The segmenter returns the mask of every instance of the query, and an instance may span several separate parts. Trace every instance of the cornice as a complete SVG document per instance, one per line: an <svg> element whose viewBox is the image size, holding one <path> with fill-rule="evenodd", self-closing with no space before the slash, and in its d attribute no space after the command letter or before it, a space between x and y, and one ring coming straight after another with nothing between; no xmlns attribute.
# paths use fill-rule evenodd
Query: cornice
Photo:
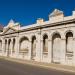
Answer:
<svg viewBox="0 0 75 75"><path fill-rule="evenodd" d="M64 21L52 23L41 25L40 25L33 27L25 29L19 30L19 32L29 31L33 30L46 28L51 27L63 25L73 23L75 23L75 19L71 19L71 20Z"/></svg>
<svg viewBox="0 0 75 75"><path fill-rule="evenodd" d="M73 23L75 23L75 19L71 19L71 20L64 21L52 23L41 25L40 25L33 27L28 28L20 30L15 30L15 32L7 34L0 34L0 36L2 36L12 34L24 32L29 31L40 29L51 27L63 25ZM8 27L7 31L9 29ZM11 27L11 29L12 29L12 28Z"/></svg>

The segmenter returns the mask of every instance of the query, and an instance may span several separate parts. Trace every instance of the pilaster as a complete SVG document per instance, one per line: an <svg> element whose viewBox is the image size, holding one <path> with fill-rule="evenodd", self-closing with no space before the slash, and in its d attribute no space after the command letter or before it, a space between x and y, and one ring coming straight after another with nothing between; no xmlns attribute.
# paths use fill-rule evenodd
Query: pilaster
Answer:
<svg viewBox="0 0 75 75"><path fill-rule="evenodd" d="M2 39L2 56L4 56L4 52L5 46L5 41L6 40Z"/></svg>
<svg viewBox="0 0 75 75"><path fill-rule="evenodd" d="M52 61L52 40L50 38L48 41L48 57L49 61L47 61L51 63Z"/></svg>
<svg viewBox="0 0 75 75"><path fill-rule="evenodd" d="M12 53L13 51L13 38L11 38L11 56L14 54Z"/></svg>
<svg viewBox="0 0 75 75"><path fill-rule="evenodd" d="M43 59L43 38L41 38L40 43L41 46L40 51L41 56L40 57L41 62Z"/></svg>
<svg viewBox="0 0 75 75"><path fill-rule="evenodd" d="M41 34L39 32L36 36L36 61L41 61L41 39L40 41L41 37Z"/></svg>
<svg viewBox="0 0 75 75"><path fill-rule="evenodd" d="M32 42L30 38L29 43L29 52L28 57L29 55L29 60L31 60L31 50Z"/></svg>
<svg viewBox="0 0 75 75"><path fill-rule="evenodd" d="M61 61L60 63L62 64L66 64L66 38L64 37L65 38L61 38L61 51L60 60L61 58L60 62Z"/></svg>
<svg viewBox="0 0 75 75"><path fill-rule="evenodd" d="M73 38L73 65L75 65L75 38Z"/></svg>
<svg viewBox="0 0 75 75"><path fill-rule="evenodd" d="M17 37L19 36L15 37L16 42L15 43L15 55L18 59L19 53L19 47L20 49L19 42L19 37Z"/></svg>

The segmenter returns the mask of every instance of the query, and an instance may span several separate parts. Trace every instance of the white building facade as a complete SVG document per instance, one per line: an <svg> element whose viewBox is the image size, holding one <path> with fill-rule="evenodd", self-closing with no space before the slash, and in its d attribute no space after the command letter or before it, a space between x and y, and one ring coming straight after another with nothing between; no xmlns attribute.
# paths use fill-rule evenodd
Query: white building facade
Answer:
<svg viewBox="0 0 75 75"><path fill-rule="evenodd" d="M73 65L74 67L75 63L75 11L73 11L72 16L65 17L62 11L61 11L57 9L55 9L49 16L49 20L47 21L42 20L44 19L38 19L36 23L31 25L21 27L19 23L16 23L11 20L8 24L8 25L3 28L3 32L0 32L0 56L10 57L13 58L17 58L27 60L32 60L40 62L53 63L55 63L67 65Z"/></svg>

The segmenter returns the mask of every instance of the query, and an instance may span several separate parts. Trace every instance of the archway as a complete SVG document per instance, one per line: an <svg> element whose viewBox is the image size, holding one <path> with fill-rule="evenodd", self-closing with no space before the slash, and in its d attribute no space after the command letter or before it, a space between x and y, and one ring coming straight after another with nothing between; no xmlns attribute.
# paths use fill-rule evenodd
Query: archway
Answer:
<svg viewBox="0 0 75 75"><path fill-rule="evenodd" d="M55 33L52 38L52 62L56 63L60 63L61 51L61 38L60 34L56 33Z"/></svg>
<svg viewBox="0 0 75 75"><path fill-rule="evenodd" d="M31 55L31 59L34 60L35 60L36 54L36 37L34 35L32 38L32 46Z"/></svg>
<svg viewBox="0 0 75 75"><path fill-rule="evenodd" d="M0 52L2 52L2 40L0 40Z"/></svg>
<svg viewBox="0 0 75 75"><path fill-rule="evenodd" d="M66 58L67 64L68 64L72 65L73 53L73 33L72 32L68 32L66 35Z"/></svg>
<svg viewBox="0 0 75 75"><path fill-rule="evenodd" d="M20 49L19 53L24 57L24 56L28 55L29 47L29 39L26 37L22 37L20 41Z"/></svg>
<svg viewBox="0 0 75 75"><path fill-rule="evenodd" d="M66 51L69 52L73 52L73 36L72 32L68 32L66 35Z"/></svg>
<svg viewBox="0 0 75 75"><path fill-rule="evenodd" d="M15 53L15 37L13 40L13 46L12 53Z"/></svg>
<svg viewBox="0 0 75 75"><path fill-rule="evenodd" d="M12 47L11 43L12 45L11 40L10 38L8 41L8 48L7 55L8 57L11 53Z"/></svg>
<svg viewBox="0 0 75 75"><path fill-rule="evenodd" d="M43 53L46 57L48 54L48 36L45 34L43 37Z"/></svg>
<svg viewBox="0 0 75 75"><path fill-rule="evenodd" d="M5 38L5 48L4 52L8 51L7 50L7 40Z"/></svg>

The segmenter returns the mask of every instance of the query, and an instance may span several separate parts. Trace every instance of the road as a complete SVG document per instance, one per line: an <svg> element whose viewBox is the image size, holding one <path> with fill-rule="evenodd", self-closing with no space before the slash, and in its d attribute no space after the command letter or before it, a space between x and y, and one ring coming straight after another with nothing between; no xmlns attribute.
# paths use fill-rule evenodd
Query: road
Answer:
<svg viewBox="0 0 75 75"><path fill-rule="evenodd" d="M30 65L26 64L22 64L14 62L9 61L2 59L0 59L0 75L75 75L74 73L71 73L59 71L51 69L47 69L40 67Z"/></svg>

